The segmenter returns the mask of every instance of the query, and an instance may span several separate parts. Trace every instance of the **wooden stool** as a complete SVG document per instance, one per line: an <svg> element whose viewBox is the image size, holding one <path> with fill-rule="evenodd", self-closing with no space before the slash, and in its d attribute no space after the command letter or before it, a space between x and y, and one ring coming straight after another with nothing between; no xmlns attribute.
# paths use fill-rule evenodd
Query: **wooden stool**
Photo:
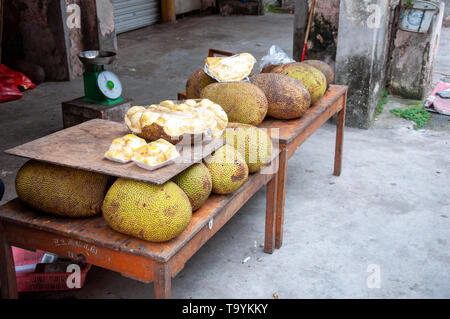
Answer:
<svg viewBox="0 0 450 319"><path fill-rule="evenodd" d="M66 128L94 119L101 119L119 122L123 122L126 112L133 104L133 100L131 99L124 98L124 101L116 104L110 105L95 104L83 101L81 97L73 100L64 102L62 103L63 125Z"/></svg>

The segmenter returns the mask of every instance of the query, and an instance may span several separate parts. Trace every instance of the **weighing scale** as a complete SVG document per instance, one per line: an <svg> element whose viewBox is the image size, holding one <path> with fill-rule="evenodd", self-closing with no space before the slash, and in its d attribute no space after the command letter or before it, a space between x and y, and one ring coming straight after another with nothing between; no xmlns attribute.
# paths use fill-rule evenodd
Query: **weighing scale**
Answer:
<svg viewBox="0 0 450 319"><path fill-rule="evenodd" d="M85 67L85 71L83 74L85 95L82 100L90 103L108 105L116 104L124 101L121 95L122 93L122 85L117 75L112 72L105 69L105 65L109 65L116 59L116 53L112 52L104 51L91 50L78 53L78 57Z"/></svg>
<svg viewBox="0 0 450 319"><path fill-rule="evenodd" d="M116 74L105 69L106 66L111 64L116 58L116 53L112 52L91 50L82 52L77 55L86 68L83 74L85 96L68 101L62 102L62 108L63 124L64 128L70 127L94 119L102 119L111 121L122 122L127 111L134 103L132 99L122 97L122 86L120 81Z"/></svg>

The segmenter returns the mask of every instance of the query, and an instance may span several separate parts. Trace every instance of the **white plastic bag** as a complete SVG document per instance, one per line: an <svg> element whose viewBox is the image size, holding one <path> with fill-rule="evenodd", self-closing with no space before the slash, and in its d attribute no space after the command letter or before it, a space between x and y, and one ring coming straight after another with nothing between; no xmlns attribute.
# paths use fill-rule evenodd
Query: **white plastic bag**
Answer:
<svg viewBox="0 0 450 319"><path fill-rule="evenodd" d="M296 61L289 57L280 47L276 45L272 45L269 50L267 55L265 56L261 59L260 70L261 71L265 68L271 65L277 65L275 66L296 62Z"/></svg>

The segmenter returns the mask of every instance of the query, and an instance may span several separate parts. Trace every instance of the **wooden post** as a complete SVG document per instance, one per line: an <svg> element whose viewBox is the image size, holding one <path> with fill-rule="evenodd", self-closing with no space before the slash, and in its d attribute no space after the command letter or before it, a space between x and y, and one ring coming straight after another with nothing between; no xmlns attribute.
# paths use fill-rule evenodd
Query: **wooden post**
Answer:
<svg viewBox="0 0 450 319"><path fill-rule="evenodd" d="M283 230L284 216L285 194L286 182L288 166L288 150L286 145L282 150L279 156L279 169L277 175L277 188L276 203L276 235L275 246L277 249L281 248L283 239Z"/></svg>
<svg viewBox="0 0 450 319"><path fill-rule="evenodd" d="M276 212L277 186L278 174L274 174L272 178L267 185L266 194L266 216L265 233L265 237L264 252L267 253L272 254L275 248L276 218Z"/></svg>
<svg viewBox="0 0 450 319"><path fill-rule="evenodd" d="M154 262L154 295L155 299L170 299L171 295L171 275L169 263Z"/></svg>
<svg viewBox="0 0 450 319"><path fill-rule="evenodd" d="M17 289L16 276L14 263L11 246L7 241L5 232L3 224L0 223L0 271L1 293L1 299L18 299Z"/></svg>
<svg viewBox="0 0 450 319"><path fill-rule="evenodd" d="M162 23L175 22L176 20L175 4L175 0L161 0L161 19Z"/></svg>
<svg viewBox="0 0 450 319"><path fill-rule="evenodd" d="M336 176L340 176L341 174L342 163L343 141L345 123L346 103L347 92L346 92L343 98L343 105L342 109L338 112L337 129L336 134L335 157L334 164L334 175Z"/></svg>

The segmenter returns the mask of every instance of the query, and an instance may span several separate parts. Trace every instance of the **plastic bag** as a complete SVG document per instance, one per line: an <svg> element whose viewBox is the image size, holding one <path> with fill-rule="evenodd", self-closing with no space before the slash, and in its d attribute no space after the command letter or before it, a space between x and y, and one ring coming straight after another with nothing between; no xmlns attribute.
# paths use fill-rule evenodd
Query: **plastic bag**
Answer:
<svg viewBox="0 0 450 319"><path fill-rule="evenodd" d="M0 64L0 103L19 99L23 96L19 88L20 86L25 90L30 89L34 89L36 86L28 77L21 73L13 70L9 68L3 64Z"/></svg>
<svg viewBox="0 0 450 319"><path fill-rule="evenodd" d="M272 45L269 50L267 55L265 56L261 59L260 70L261 71L265 68L272 65L276 66L296 62L296 61L289 57L280 47L276 45Z"/></svg>

